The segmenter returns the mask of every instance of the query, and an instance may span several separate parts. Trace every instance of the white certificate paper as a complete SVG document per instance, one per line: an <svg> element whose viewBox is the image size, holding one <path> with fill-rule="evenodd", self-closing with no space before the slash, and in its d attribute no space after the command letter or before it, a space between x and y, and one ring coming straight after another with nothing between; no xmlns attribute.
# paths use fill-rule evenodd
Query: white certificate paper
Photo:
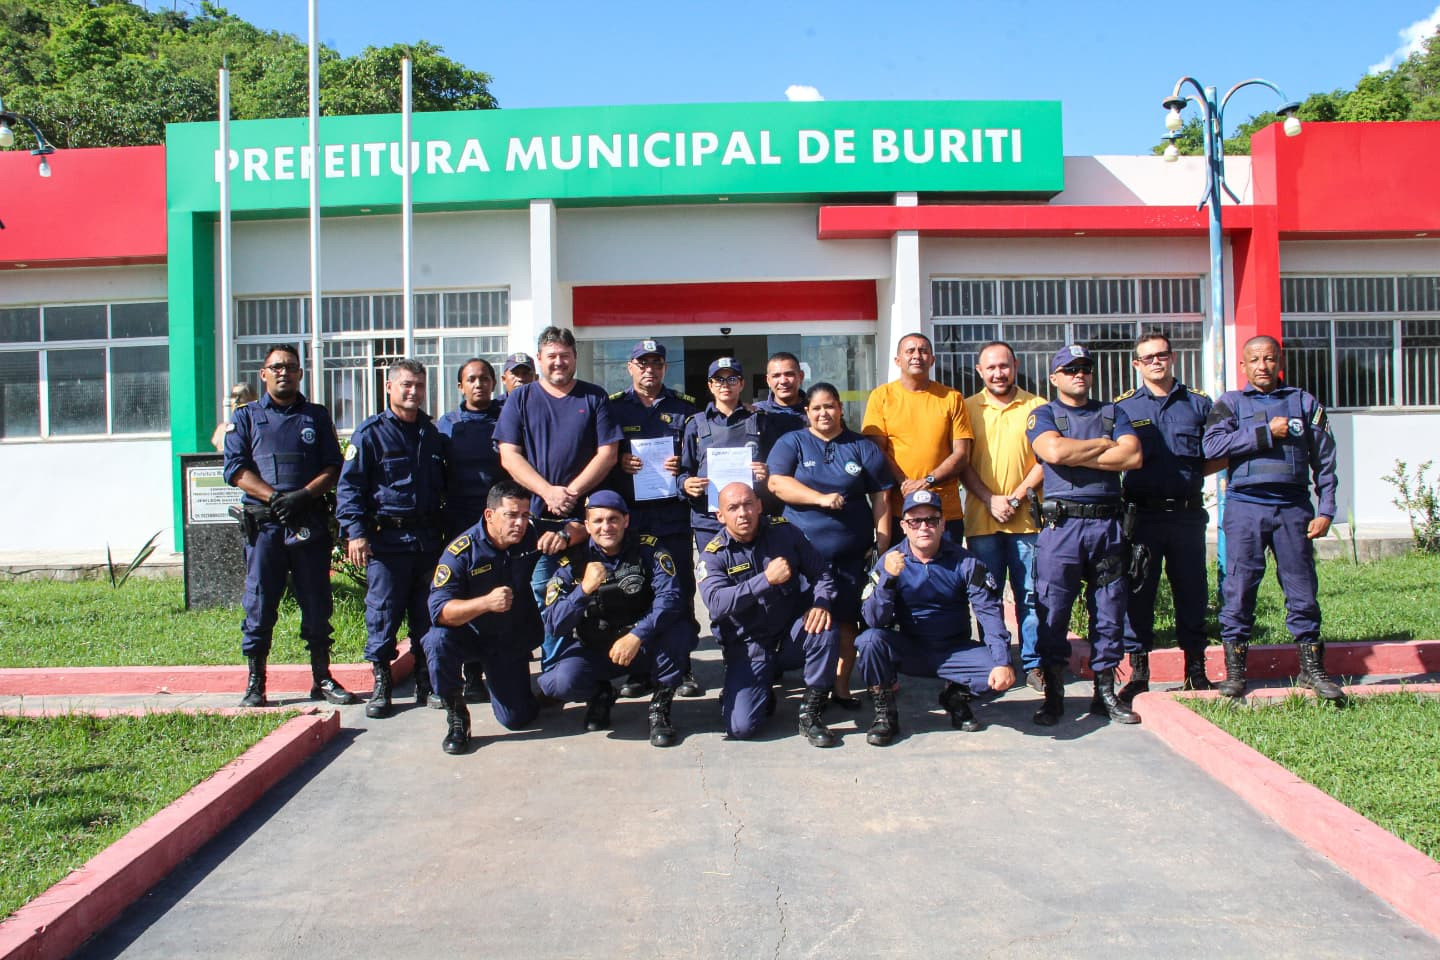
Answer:
<svg viewBox="0 0 1440 960"><path fill-rule="evenodd" d="M674 499L677 495L677 478L665 468L665 460L674 455L674 440L669 437L654 438L634 438L629 441L631 454L642 460L641 470L632 476L636 501Z"/></svg>
<svg viewBox="0 0 1440 960"><path fill-rule="evenodd" d="M748 446L711 448L706 450L706 472L709 480L708 495L708 508L712 513L718 511L718 498L720 490L732 483L738 482L743 483L753 488L754 476L751 465L751 450Z"/></svg>

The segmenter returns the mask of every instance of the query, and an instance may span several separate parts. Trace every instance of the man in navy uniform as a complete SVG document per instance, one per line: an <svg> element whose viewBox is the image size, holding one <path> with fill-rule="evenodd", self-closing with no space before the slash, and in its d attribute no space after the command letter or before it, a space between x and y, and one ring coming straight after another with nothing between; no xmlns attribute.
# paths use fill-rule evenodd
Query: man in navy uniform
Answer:
<svg viewBox="0 0 1440 960"><path fill-rule="evenodd" d="M366 616L367 638L365 657L372 664L374 687L365 715L378 719L391 715L391 663L397 656L396 638L402 618L407 621L415 665L416 703L426 704L433 695L421 640L431 627L428 606L431 572L443 542L441 507L446 483L440 434L425 411L426 369L417 360L401 359L390 366L385 384L387 409L363 421L352 435L338 485L336 515L350 562L367 570Z"/></svg>
<svg viewBox="0 0 1440 960"><path fill-rule="evenodd" d="M436 422L441 438L446 467L447 485L444 513L446 538L454 539L479 521L485 511L489 487L503 476L493 437L503 400L493 399L496 382L494 367L486 360L476 357L465 361L458 370L457 379L461 400L459 407L442 415ZM469 702L483 702L489 698L477 665L466 668L465 696Z"/></svg>
<svg viewBox="0 0 1440 960"><path fill-rule="evenodd" d="M558 533L577 518L584 496L603 482L616 462L621 433L611 419L607 395L599 386L576 379L576 343L570 330L552 326L542 330L538 342L540 378L517 388L506 400L495 434L503 468L511 478L532 493L531 511L539 531ZM540 538L541 554L533 575L532 588L538 606L559 562L556 554L564 547L546 545L563 538ZM542 640L542 665L550 664L558 648L558 638L547 633Z"/></svg>
<svg viewBox="0 0 1440 960"><path fill-rule="evenodd" d="M830 747L839 742L822 720L834 681L839 639L829 611L834 599L834 582L829 568L801 532L782 517L762 517L759 499L749 486L735 481L719 491L719 515L725 526L701 551L697 572L699 590L709 612L714 633L721 646L726 669L722 695L722 716L731 739L753 739L764 720L776 708L772 686L779 670L802 668L806 687L798 719L799 732L815 747Z"/></svg>
<svg viewBox="0 0 1440 960"><path fill-rule="evenodd" d="M642 468L642 460L632 452L631 442L637 439L669 439L672 445L663 467L674 476L680 473L680 444L686 421L697 412L694 398L666 387L667 356L665 344L647 338L633 345L628 366L633 386L609 395L610 415L623 434L616 467L607 485L621 494L629 505L631 530L657 537L676 564L681 602L686 608L685 622L689 625L683 679L674 692L681 697L699 697L705 692L692 673L689 656L699 644L699 626L693 615L695 591L692 535L687 504L679 497L637 500L633 476ZM655 691L653 679L641 671L634 671L620 690L621 697L638 697Z"/></svg>
<svg viewBox="0 0 1440 960"><path fill-rule="evenodd" d="M862 615L868 628L857 637L857 665L874 701L875 716L866 741L877 746L889 745L900 732L894 690L898 673L945 679L938 701L955 728L971 733L982 728L968 704L972 699L1008 690L1016 681L1009 654L1010 633L1006 629L997 581L974 554L944 536L939 494L922 488L905 496L901 520L906 541L881 555L862 594ZM983 641L972 640L970 608L982 626Z"/></svg>
<svg viewBox="0 0 1440 960"><path fill-rule="evenodd" d="M548 632L563 639L555 659L537 680L542 693L558 701L587 701L586 730L607 730L616 693L611 680L640 665L658 682L649 707L650 741L660 747L673 745L676 735L671 719L671 705L688 649L688 612L681 599L675 561L655 536L629 532L629 507L615 491L603 490L590 494L584 510L588 542L567 552L547 587L542 615Z"/></svg>
<svg viewBox="0 0 1440 960"><path fill-rule="evenodd" d="M680 453L680 483L690 507L690 520L697 550L702 550L722 530L722 521L709 508L708 450L718 448L746 447L749 451L753 481L763 489L768 476L766 461L775 436L775 428L770 424L774 418L762 412L747 409L741 401L744 380L741 362L733 357L720 357L708 366L707 385L714 399L685 424Z"/></svg>
<svg viewBox="0 0 1440 960"><path fill-rule="evenodd" d="M1126 609L1124 642L1131 669L1130 679L1118 695L1126 703L1149 688L1149 656L1154 644L1154 608L1162 559L1174 599L1177 641L1184 655L1184 690L1204 690L1213 688L1205 669L1207 578L1205 533L1209 518L1202 499L1204 478L1224 467L1224 460L1205 460L1202 445L1204 428L1213 404L1208 396L1177 381L1174 375L1175 359L1168 337L1152 330L1137 339L1132 365L1141 376L1141 386L1116 397L1115 405L1127 414L1142 446L1143 465L1124 473L1123 499L1137 508L1133 542L1144 547L1151 557L1142 579L1133 585Z"/></svg>
<svg viewBox="0 0 1440 960"><path fill-rule="evenodd" d="M301 636L309 650L313 681L310 697L348 705L356 699L329 675L332 599L329 577L331 549L327 509L321 497L334 488L342 461L335 429L327 409L308 402L299 390L303 375L297 350L287 344L269 348L260 374L266 390L259 401L238 407L224 433L224 475L226 482L243 490L246 576L242 649L248 665L248 682L241 706L266 706L266 668L278 606L289 578L301 613Z"/></svg>
<svg viewBox="0 0 1440 960"><path fill-rule="evenodd" d="M1344 691L1324 670L1313 541L1327 534L1336 510L1336 448L1324 406L1309 392L1282 383L1283 355L1279 341L1266 335L1248 339L1243 348L1243 364L1249 384L1245 389L1227 392L1215 403L1204 433L1205 456L1230 460L1230 479L1222 522L1226 543L1226 562L1220 623L1228 677L1217 686L1225 697L1244 696L1248 645L1253 628L1256 592L1266 569L1265 550L1273 552L1287 610L1286 625L1298 644L1300 668L1296 683L1337 704L1345 703ZM1319 501L1318 513L1310 498L1311 478Z"/></svg>
<svg viewBox="0 0 1440 960"><path fill-rule="evenodd" d="M509 355L503 364L502 381L505 392L507 396L515 391L518 387L531 382L535 379L535 362L529 354L522 352L516 352Z"/></svg>
<svg viewBox="0 0 1440 960"><path fill-rule="evenodd" d="M433 685L447 708L447 733L441 748L448 754L464 754L469 747L470 717L462 689L461 664L479 663L490 681L492 710L497 721L508 730L522 729L534 722L539 707L529 682L529 655L543 628L528 584L537 555L536 535L530 526L529 493L503 478L490 487L482 520L448 544L434 570L427 604L433 625L423 639Z"/></svg>
<svg viewBox="0 0 1440 960"><path fill-rule="evenodd" d="M1050 379L1058 398L1034 409L1027 424L1027 437L1043 469L1042 529L1037 540L1036 561L1037 605L1039 618L1037 644L1042 661L1044 704L1032 717L1038 725L1055 725L1063 713L1064 671L1071 650L1067 638L1072 609L1084 580L1091 596L1090 665L1095 675L1091 711L1122 723L1139 723L1140 717L1117 698L1113 673L1121 658L1130 553L1122 528L1121 472L1142 466L1141 446L1125 411L1089 398L1095 365L1086 347L1071 344L1052 357Z"/></svg>
<svg viewBox="0 0 1440 960"><path fill-rule="evenodd" d="M768 398L753 404L754 408L770 415L774 430L778 435L809 426L803 386L804 374L797 357L792 353L781 351L771 355L767 361L766 380L770 393Z"/></svg>

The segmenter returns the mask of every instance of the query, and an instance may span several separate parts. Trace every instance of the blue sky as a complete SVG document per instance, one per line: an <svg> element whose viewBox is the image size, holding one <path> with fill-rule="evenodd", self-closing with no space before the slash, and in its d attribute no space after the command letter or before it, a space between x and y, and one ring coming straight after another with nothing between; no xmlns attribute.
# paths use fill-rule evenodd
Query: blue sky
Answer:
<svg viewBox="0 0 1440 960"><path fill-rule="evenodd" d="M1299 100L1312 92L1352 86L1367 70L1404 50L1407 27L1430 33L1440 11L1435 0L1401 0L1282 2L1221 0L1210 5L1130 2L912 2L908 0L695 3L619 2L604 4L566 0L501 4L456 0L320 0L321 40L348 55L368 46L429 39L463 64L490 73L501 107L519 107L784 100L791 85L812 86L826 99L1061 99L1066 154L1146 153L1163 131L1161 100L1185 73L1223 90L1241 79L1262 75ZM307 0L232 0L221 5L258 25L307 37ZM1226 133L1246 117L1275 105L1267 91L1254 89L1238 94L1226 114ZM1214 26L1206 28L1205 9L1215 11Z"/></svg>

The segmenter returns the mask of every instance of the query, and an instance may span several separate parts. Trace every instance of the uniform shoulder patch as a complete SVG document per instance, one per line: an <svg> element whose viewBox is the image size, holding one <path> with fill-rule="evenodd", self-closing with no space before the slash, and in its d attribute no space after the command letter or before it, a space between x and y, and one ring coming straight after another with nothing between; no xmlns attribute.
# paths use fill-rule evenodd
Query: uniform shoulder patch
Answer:
<svg viewBox="0 0 1440 960"><path fill-rule="evenodd" d="M449 580L451 576L451 570L446 564L438 564L435 570L432 582L432 587L436 588L443 587Z"/></svg>
<svg viewBox="0 0 1440 960"><path fill-rule="evenodd" d="M467 535L462 535L450 543L447 548L448 552L454 556L458 556L470 546L472 542L471 538Z"/></svg>
<svg viewBox="0 0 1440 960"><path fill-rule="evenodd" d="M561 580L557 577L550 579L546 589L545 600L545 606L548 607L552 605L559 599L562 588Z"/></svg>
<svg viewBox="0 0 1440 960"><path fill-rule="evenodd" d="M656 546L659 542L658 538L650 534L641 534L639 538L639 543L649 546Z"/></svg>
<svg viewBox="0 0 1440 960"><path fill-rule="evenodd" d="M232 421L226 423L224 432L228 433L236 431L236 424Z"/></svg>
<svg viewBox="0 0 1440 960"><path fill-rule="evenodd" d="M722 538L718 535L706 545L705 550L706 553L717 553L721 548L723 544Z"/></svg>
<svg viewBox="0 0 1440 960"><path fill-rule="evenodd" d="M655 551L655 558L662 571L667 575L672 577L676 576L676 570L674 561L669 552L662 548Z"/></svg>
<svg viewBox="0 0 1440 960"><path fill-rule="evenodd" d="M788 524L789 522L787 518L783 516L772 516L768 518L771 525Z"/></svg>
<svg viewBox="0 0 1440 960"><path fill-rule="evenodd" d="M352 442L346 449L344 455L344 459L347 461L353 461L358 456L359 450L358 446Z"/></svg>
<svg viewBox="0 0 1440 960"><path fill-rule="evenodd" d="M618 400L622 399L624 395L624 391L622 390L609 394L609 400Z"/></svg>
<svg viewBox="0 0 1440 960"><path fill-rule="evenodd" d="M1031 413L1028 418L1027 423L1027 430L1036 428L1037 418L1035 414Z"/></svg>
<svg viewBox="0 0 1440 960"><path fill-rule="evenodd" d="M1116 396L1112 402L1118 403L1136 394L1136 388L1131 388Z"/></svg>

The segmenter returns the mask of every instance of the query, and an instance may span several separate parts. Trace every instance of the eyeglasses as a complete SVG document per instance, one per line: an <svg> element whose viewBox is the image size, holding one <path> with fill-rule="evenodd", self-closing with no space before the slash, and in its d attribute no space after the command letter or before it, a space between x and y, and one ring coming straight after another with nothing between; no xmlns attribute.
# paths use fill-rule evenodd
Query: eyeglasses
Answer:
<svg viewBox="0 0 1440 960"><path fill-rule="evenodd" d="M717 385L733 386L742 382L742 377L738 375L730 375L722 377L714 377L710 378L710 382Z"/></svg>
<svg viewBox="0 0 1440 960"><path fill-rule="evenodd" d="M1086 376L1094 376L1094 367L1088 366L1066 366L1059 369L1058 372L1071 377Z"/></svg>
<svg viewBox="0 0 1440 960"><path fill-rule="evenodd" d="M1137 356L1137 362L1142 365L1159 364L1169 362L1172 358L1174 354L1170 351L1160 351L1149 355Z"/></svg>
<svg viewBox="0 0 1440 960"><path fill-rule="evenodd" d="M299 364L293 363L278 363L264 366L264 369L273 373L294 372L300 369Z"/></svg>
<svg viewBox="0 0 1440 960"><path fill-rule="evenodd" d="M926 517L908 518L903 518L901 523L911 530L917 530L923 528L938 528L942 521L942 517L938 516L924 516Z"/></svg>

